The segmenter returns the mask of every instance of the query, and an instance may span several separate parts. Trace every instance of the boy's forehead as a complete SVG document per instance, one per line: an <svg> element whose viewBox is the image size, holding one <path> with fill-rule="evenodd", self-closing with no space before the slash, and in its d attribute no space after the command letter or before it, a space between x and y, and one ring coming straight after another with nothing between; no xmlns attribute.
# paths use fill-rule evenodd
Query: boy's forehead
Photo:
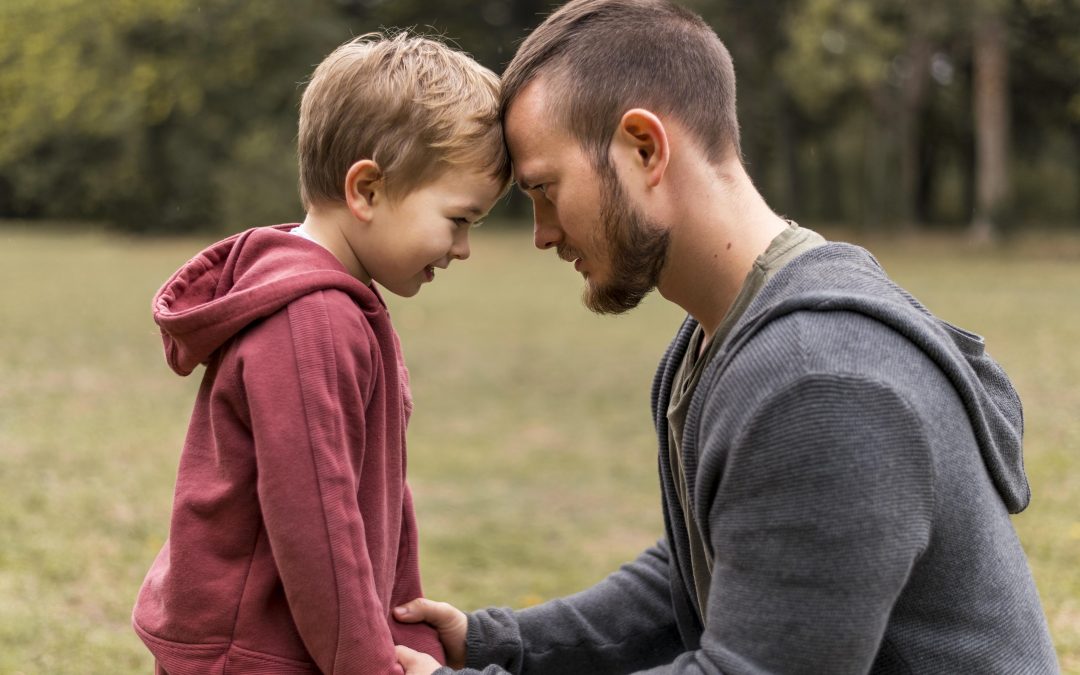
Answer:
<svg viewBox="0 0 1080 675"><path fill-rule="evenodd" d="M444 191L449 199L459 204L462 209L480 215L486 212L498 198L503 186L501 181L482 170L459 168L452 168L446 172L440 181Z"/></svg>

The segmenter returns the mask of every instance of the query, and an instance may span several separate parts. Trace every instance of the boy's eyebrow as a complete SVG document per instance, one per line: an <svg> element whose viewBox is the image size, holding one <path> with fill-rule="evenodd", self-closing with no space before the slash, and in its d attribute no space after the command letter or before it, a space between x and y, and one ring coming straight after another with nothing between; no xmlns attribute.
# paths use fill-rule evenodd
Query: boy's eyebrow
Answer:
<svg viewBox="0 0 1080 675"><path fill-rule="evenodd" d="M472 217L477 218L483 217L485 215L485 211L480 207L471 203L465 203L453 207L454 210L462 212Z"/></svg>

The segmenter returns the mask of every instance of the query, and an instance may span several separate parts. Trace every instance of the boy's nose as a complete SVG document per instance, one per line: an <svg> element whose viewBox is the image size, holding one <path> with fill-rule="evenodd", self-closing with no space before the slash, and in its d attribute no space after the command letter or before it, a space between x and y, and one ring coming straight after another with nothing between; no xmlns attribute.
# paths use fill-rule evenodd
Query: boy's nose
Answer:
<svg viewBox="0 0 1080 675"><path fill-rule="evenodd" d="M462 229L463 234L454 243L450 252L452 257L461 260L469 259L471 252L468 240L468 229Z"/></svg>

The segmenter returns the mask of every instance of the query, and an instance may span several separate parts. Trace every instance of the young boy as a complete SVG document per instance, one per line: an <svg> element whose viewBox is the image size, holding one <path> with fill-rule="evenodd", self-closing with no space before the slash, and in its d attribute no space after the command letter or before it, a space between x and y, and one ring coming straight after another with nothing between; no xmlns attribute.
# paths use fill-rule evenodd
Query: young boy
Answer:
<svg viewBox="0 0 1080 675"><path fill-rule="evenodd" d="M469 256L468 231L493 205L509 184L509 166L498 121L496 76L466 56L432 40L400 34L392 37L362 36L339 47L316 70L301 100L298 146L301 194L307 215L303 223L251 229L205 249L171 277L153 300L154 319L161 328L168 364L181 376L207 365L179 464L169 538L146 576L133 613L133 627L155 656L158 673L400 673L393 647L400 643L442 659L438 638L430 628L396 623L390 609L421 594L413 504L406 481L405 431L412 405L398 340L375 282L401 296L412 296L442 268Z"/></svg>

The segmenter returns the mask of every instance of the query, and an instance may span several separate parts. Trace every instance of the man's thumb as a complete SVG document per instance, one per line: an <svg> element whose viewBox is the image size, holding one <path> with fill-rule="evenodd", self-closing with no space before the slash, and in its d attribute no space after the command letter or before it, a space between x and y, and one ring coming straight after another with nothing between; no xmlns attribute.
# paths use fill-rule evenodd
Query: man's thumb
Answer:
<svg viewBox="0 0 1080 675"><path fill-rule="evenodd" d="M396 619L403 622L414 623L426 620L431 608L432 603L424 598L417 598L402 605L394 608L393 612Z"/></svg>

